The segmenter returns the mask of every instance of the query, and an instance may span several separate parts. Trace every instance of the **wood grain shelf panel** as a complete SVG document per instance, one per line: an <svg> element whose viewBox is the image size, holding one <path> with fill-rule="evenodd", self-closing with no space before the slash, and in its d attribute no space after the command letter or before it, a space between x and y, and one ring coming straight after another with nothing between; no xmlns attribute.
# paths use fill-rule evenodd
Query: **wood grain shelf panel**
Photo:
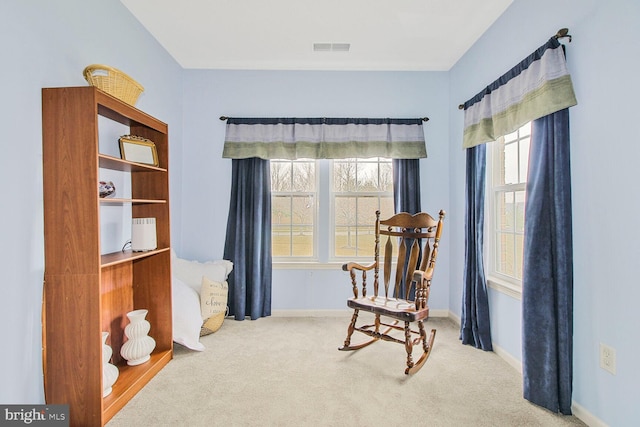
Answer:
<svg viewBox="0 0 640 427"><path fill-rule="evenodd" d="M101 255L101 267L103 268L127 262L152 256L161 253L165 252L170 250L170 248L163 248L154 250L142 252L134 252L130 250L121 251L107 254Z"/></svg>
<svg viewBox="0 0 640 427"><path fill-rule="evenodd" d="M149 361L137 366L129 366L125 364L118 365L119 375L115 384L113 385L111 394L103 399L103 410L105 421L109 420L138 392L172 359L172 350L154 351Z"/></svg>
<svg viewBox="0 0 640 427"><path fill-rule="evenodd" d="M152 204L156 203L157 204L161 204L166 203L166 200L150 199L136 199L114 198L101 198L100 201L101 204Z"/></svg>
<svg viewBox="0 0 640 427"><path fill-rule="evenodd" d="M120 171L128 172L132 172L157 171L165 172L168 170L166 168L156 167L155 166L132 162L115 157L103 154L99 154L99 167L102 168Z"/></svg>

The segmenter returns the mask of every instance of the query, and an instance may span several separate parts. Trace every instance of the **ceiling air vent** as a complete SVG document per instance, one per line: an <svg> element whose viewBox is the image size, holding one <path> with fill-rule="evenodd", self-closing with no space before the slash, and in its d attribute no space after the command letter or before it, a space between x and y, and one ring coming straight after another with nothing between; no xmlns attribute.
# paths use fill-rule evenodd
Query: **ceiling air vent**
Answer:
<svg viewBox="0 0 640 427"><path fill-rule="evenodd" d="M330 43L314 43L313 46L313 50L319 52L326 52L331 51L331 48L332 44Z"/></svg>
<svg viewBox="0 0 640 427"><path fill-rule="evenodd" d="M349 52L350 48L350 43L313 43L313 51L318 52Z"/></svg>
<svg viewBox="0 0 640 427"><path fill-rule="evenodd" d="M348 52L350 49L350 44L348 43L333 43L331 46L331 50L337 52Z"/></svg>

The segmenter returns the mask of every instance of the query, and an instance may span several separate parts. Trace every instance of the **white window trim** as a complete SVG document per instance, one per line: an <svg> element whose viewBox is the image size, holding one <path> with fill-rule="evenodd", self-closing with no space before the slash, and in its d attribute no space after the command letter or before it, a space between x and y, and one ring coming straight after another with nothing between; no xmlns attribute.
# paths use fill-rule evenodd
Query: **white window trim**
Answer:
<svg viewBox="0 0 640 427"><path fill-rule="evenodd" d="M494 189L492 184L494 171L494 142L491 142L487 148L486 165L485 190L485 221L484 228L485 244L483 249L486 269L486 279L488 287L516 299L521 300L522 296L522 282L516 279L506 276L500 274L495 271L495 262L494 258L495 250L495 219L493 214L496 200ZM502 189L517 190L525 189L526 184L517 184L509 186L501 186Z"/></svg>
<svg viewBox="0 0 640 427"><path fill-rule="evenodd" d="M522 289L521 285L517 285L513 283L493 275L489 275L486 279L488 287L497 291L501 293L505 294L518 300L522 300Z"/></svg>
<svg viewBox="0 0 640 427"><path fill-rule="evenodd" d="M315 177L316 181L315 202L313 217L314 224L315 224L313 236L313 255L305 257L279 256L272 256L272 265L301 264L313 265L319 263L319 246L318 242L319 226L318 222L320 217L319 212L320 200L320 176L319 172L320 168L320 162L315 159ZM284 194L293 193L295 192L283 192Z"/></svg>
<svg viewBox="0 0 640 427"><path fill-rule="evenodd" d="M335 206L336 194L344 194L333 191L333 182L332 182L334 162L332 160L328 162L329 166L329 171L328 175L329 185L327 194L330 212L329 217L328 231L329 235L328 242L329 245L327 253L328 258L327 262L331 264L337 264L341 265L347 262L357 262L365 265L374 261L374 257L372 255L364 256L359 256L339 257L335 255L335 223L336 219L332 212L335 212ZM355 197L362 197L368 193L379 197L379 192L357 192ZM391 191L389 195L393 196L393 191Z"/></svg>
<svg viewBox="0 0 640 427"><path fill-rule="evenodd" d="M363 264L373 263L373 256L336 257L334 253L335 237L333 232L335 224L335 217L331 214L335 208L335 201L331 180L333 164L332 160L328 159L324 161L315 160L316 170L316 200L314 218L315 224L313 246L314 244L314 257L303 257L281 256L272 258L272 265L274 269L290 270L295 269L308 269L325 270L340 269L342 265L348 262L359 262ZM320 206L328 206L329 210L326 216L320 210ZM329 235L327 239L318 238L323 234Z"/></svg>

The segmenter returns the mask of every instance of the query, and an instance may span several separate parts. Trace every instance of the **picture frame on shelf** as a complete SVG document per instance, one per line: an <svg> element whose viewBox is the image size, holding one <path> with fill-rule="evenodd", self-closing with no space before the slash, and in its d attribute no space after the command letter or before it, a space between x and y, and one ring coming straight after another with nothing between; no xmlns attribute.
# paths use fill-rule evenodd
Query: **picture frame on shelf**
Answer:
<svg viewBox="0 0 640 427"><path fill-rule="evenodd" d="M121 158L128 161L155 166L159 165L156 147L154 142L145 138L133 135L122 135L119 139Z"/></svg>

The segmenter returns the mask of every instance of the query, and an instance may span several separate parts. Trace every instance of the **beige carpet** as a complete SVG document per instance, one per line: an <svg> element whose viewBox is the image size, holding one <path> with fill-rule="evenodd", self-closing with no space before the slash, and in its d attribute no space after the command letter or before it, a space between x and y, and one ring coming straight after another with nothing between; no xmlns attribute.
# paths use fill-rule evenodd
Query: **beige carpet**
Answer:
<svg viewBox="0 0 640 427"><path fill-rule="evenodd" d="M404 375L406 353L402 345L388 342L378 342L357 352L341 352L337 350L344 340L349 317L270 317L252 321L235 321L228 318L219 331L202 339L207 351L194 353L176 344L174 360L166 367L109 422L107 427L130 426L459 426L551 426L585 425L576 418L556 415L523 400L520 374L498 356L460 344L457 325L448 319L430 318L426 329L437 328L437 333L431 357L421 371L410 377ZM359 333L352 342L365 336Z"/></svg>

